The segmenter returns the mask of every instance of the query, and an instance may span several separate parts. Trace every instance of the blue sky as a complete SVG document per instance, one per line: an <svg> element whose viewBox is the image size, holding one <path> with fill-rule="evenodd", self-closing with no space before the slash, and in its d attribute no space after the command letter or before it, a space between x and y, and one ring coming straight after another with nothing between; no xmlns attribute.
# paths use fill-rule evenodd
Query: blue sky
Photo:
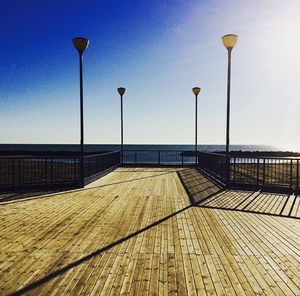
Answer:
<svg viewBox="0 0 300 296"><path fill-rule="evenodd" d="M91 42L84 56L84 84L85 143L119 143L120 131L120 101L116 90L120 85L128 88L124 97L125 143L147 143L186 144L194 142L194 97L190 89L194 86L200 86L198 140L199 144L221 144L225 142L226 89L226 51L221 42L221 36L228 33L239 34L239 41L233 52L232 71L231 144L265 144L286 146L299 144L300 108L300 93L298 89L300 73L300 21L298 16L300 1L239 1L235 0L189 1L178 0L170 1L128 1L20 1L1 1L0 22L1 42L0 68L1 72L0 87L0 143L79 143L79 99L78 58L70 40L75 36L86 36Z"/></svg>

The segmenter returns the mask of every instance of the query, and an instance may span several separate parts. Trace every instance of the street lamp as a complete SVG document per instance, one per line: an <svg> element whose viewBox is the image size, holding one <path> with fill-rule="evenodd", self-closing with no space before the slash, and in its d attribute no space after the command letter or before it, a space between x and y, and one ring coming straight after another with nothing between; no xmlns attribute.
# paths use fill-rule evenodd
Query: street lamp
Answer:
<svg viewBox="0 0 300 296"><path fill-rule="evenodd" d="M229 136L230 120L230 99L231 69L231 54L232 50L236 44L238 39L238 36L234 34L227 34L222 37L222 41L224 45L228 52L228 63L227 84L227 109L226 130L226 183L227 187L229 186L230 176L230 163L229 148L230 140Z"/></svg>
<svg viewBox="0 0 300 296"><path fill-rule="evenodd" d="M124 87L120 87L117 89L119 94L120 94L121 102L121 162L123 165L123 96L126 90Z"/></svg>
<svg viewBox="0 0 300 296"><path fill-rule="evenodd" d="M197 150L197 111L198 107L197 109L198 94L199 94L201 90L202 89L198 87L194 87L193 89L192 87L192 90L195 95L195 153Z"/></svg>
<svg viewBox="0 0 300 296"><path fill-rule="evenodd" d="M75 37L77 38L73 38L73 44L76 50L78 51L79 55L80 75L80 145L81 149L80 160L80 170L81 186L83 189L84 185L84 137L83 116L83 53L88 46L89 44L89 40L83 37Z"/></svg>

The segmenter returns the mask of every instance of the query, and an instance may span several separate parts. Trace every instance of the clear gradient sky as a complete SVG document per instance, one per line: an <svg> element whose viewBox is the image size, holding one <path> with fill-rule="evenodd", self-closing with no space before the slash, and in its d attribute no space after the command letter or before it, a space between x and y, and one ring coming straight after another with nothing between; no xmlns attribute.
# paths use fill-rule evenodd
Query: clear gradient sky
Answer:
<svg viewBox="0 0 300 296"><path fill-rule="evenodd" d="M1 45L0 50L0 143L79 143L79 95L78 58L71 41L74 36L84 36L90 39L90 45L84 56L85 103L85 143L119 143L120 131L120 101L116 90L120 85L128 88L124 97L124 143L187 144L194 142L194 97L191 90L192 86L200 86L198 144L225 144L226 88L227 54L220 37L230 32L240 36L232 57L231 130L231 144L299 145L300 109L300 0L249 1L235 0L222 1L174 0L71 1L2 0L0 14Z"/></svg>

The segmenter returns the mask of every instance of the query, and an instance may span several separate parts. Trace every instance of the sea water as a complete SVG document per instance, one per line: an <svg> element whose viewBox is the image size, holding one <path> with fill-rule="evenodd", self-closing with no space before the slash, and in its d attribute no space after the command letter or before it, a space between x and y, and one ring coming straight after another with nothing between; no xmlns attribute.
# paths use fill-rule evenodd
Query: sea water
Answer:
<svg viewBox="0 0 300 296"><path fill-rule="evenodd" d="M0 151L13 151L15 150L19 151L23 150L28 151L80 151L80 145L74 144L0 144ZM124 150L148 150L155 151L153 150L170 151L189 151L195 150L195 146L190 144L181 145L167 144L124 144ZM237 151L279 151L281 150L279 146L265 145L230 145L230 150ZM120 145L116 144L85 144L83 149L87 152L115 151L120 150ZM225 151L225 145L198 145L198 151L207 152Z"/></svg>

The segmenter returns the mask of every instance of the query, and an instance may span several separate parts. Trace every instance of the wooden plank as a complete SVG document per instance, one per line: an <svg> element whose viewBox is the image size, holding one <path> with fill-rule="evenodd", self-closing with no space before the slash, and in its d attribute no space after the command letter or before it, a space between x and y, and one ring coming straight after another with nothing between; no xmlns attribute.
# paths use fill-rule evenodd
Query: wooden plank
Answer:
<svg viewBox="0 0 300 296"><path fill-rule="evenodd" d="M279 249L272 246L268 240L264 240L266 243L258 245L257 243L254 244L259 251L260 252L256 255L260 258L264 258L266 263L264 267L268 272L275 280L283 291L286 293L292 290L296 291L296 287L294 283L290 281L278 266L278 259L281 263L281 254ZM249 236L253 238L259 236L260 230L264 224L256 225L256 222L251 224L251 232L249 232ZM242 228L245 228L244 223L241 219L241 223L238 225ZM267 252L268 256L263 255ZM246 226L249 227L249 222ZM265 233L260 236L266 235ZM253 222L257 221L258 217L255 221Z"/></svg>
<svg viewBox="0 0 300 296"><path fill-rule="evenodd" d="M282 215L287 216L291 214L289 213L293 210L292 209L296 196L292 195L290 195L286 204L285 205L285 206L282 212Z"/></svg>
<svg viewBox="0 0 300 296"><path fill-rule="evenodd" d="M300 218L300 198L298 195L297 197L294 204L291 215L291 217L296 217Z"/></svg>
<svg viewBox="0 0 300 296"><path fill-rule="evenodd" d="M117 295L121 294L150 295L215 295L236 294L240 295L265 294L269 295L298 294L300 283L300 220L294 219L207 208L191 207L156 225L151 224L189 205L189 200L174 168L119 168L87 189L65 194L19 202L0 205L0 294L6 295L41 279L45 276L66 267L71 263L76 263L73 267L43 282L26 294L51 295L69 294L76 295L106 294ZM261 212L278 214L284 206L283 214L292 210L292 215L298 215L299 198L287 201L284 195L267 194L258 198L256 193L237 191L225 191L208 200L205 204L232 209L237 208L242 209L246 207ZM200 189L210 195L214 189L205 185L205 178L198 173L196 182L194 179L196 172L186 173L194 193L198 194ZM135 232L151 225L151 227L133 235ZM81 263L76 264L80 258L88 258Z"/></svg>

